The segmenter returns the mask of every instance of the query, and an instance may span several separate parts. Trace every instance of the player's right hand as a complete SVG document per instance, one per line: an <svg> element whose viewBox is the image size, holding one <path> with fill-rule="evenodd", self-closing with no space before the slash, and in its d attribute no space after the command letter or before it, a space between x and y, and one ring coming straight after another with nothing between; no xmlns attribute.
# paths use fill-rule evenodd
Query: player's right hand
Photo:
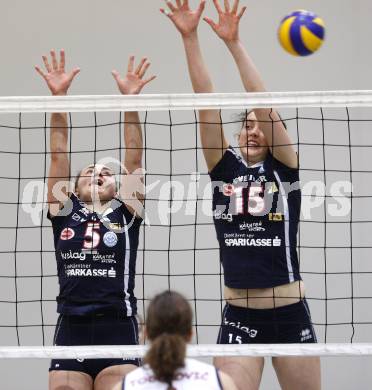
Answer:
<svg viewBox="0 0 372 390"><path fill-rule="evenodd" d="M201 0L199 5L196 10L191 10L189 6L189 0L175 0L176 4L175 6L172 1L166 0L166 2L168 9L161 8L160 11L168 17L174 24L177 29L184 38L196 32L202 14L205 7L206 0Z"/></svg>
<svg viewBox="0 0 372 390"><path fill-rule="evenodd" d="M63 49L60 52L60 59L59 64L57 60L55 51L53 50L50 51L51 60L51 64L50 64L46 55L43 55L42 57L46 72L42 70L39 66L35 66L36 71L41 75L46 82L49 89L53 95L66 95L69 88L75 76L81 71L77 66L68 73L66 73L65 68L65 53Z"/></svg>

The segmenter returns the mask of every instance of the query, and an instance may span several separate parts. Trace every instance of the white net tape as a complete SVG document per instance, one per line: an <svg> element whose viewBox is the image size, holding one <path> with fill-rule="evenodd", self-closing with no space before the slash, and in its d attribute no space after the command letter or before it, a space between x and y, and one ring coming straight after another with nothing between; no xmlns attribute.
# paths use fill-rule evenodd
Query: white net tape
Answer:
<svg viewBox="0 0 372 390"><path fill-rule="evenodd" d="M209 109L207 108L236 109L250 107L305 107L372 107L372 91L368 90L362 91L285 92L249 93L224 93L202 94L155 94L126 96L108 95L86 96L69 96L13 97L0 97L0 113L29 112L102 112L107 111L111 112L120 111L153 111L176 110Z"/></svg>
<svg viewBox="0 0 372 390"><path fill-rule="evenodd" d="M372 344L365 343L343 344L320 344L266 344L244 345L215 345L211 344L197 345L189 345L187 352L188 357L205 357L228 356L246 356L263 357L270 356L274 357L283 356L361 356L372 355ZM45 347L4 347L0 348L0 358L36 358L61 359L125 358L140 358L144 356L147 350L147 346L114 346L85 346L69 347L65 346Z"/></svg>

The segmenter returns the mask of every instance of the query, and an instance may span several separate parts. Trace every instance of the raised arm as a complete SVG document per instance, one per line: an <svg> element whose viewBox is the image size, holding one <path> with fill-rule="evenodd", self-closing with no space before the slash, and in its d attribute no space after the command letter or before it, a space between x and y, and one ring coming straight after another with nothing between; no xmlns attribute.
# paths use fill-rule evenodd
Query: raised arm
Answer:
<svg viewBox="0 0 372 390"><path fill-rule="evenodd" d="M197 9L194 11L189 8L188 0L177 0L175 5L168 1L166 2L169 10L161 9L161 12L167 15L181 34L185 50L189 73L193 88L195 93L210 93L214 92L212 81L208 70L204 62L200 47L197 30L200 19L205 6L205 0L201 1ZM228 145L224 135L219 112L218 110L200 110L199 113L200 122L201 138L205 159L209 170L213 169L224 153Z"/></svg>
<svg viewBox="0 0 372 390"><path fill-rule="evenodd" d="M143 200L143 190L141 191L138 184L142 178L141 174L143 150L143 144L142 131L138 112L125 112L124 117L124 138L125 146L124 165L126 172L134 175L123 175L121 179L122 183L121 188L121 197L130 209L139 213L135 206L136 200ZM157 76L152 76L148 78L144 78L146 72L151 63L147 61L147 58L143 58L135 69L134 64L135 59L133 55L129 59L127 73L122 79L118 71L113 70L112 73L120 92L124 95L134 95L139 94L144 86L153 80ZM131 194L137 193L137 199L132 199Z"/></svg>
<svg viewBox="0 0 372 390"><path fill-rule="evenodd" d="M61 206L67 198L68 185L68 181L70 177L68 153L67 148L68 136L67 113L52 113L51 117L50 142L50 148L51 156L48 180L48 194L47 198L51 215L55 216L58 212ZM67 74L65 70L65 54L64 50L60 50L60 59L58 63L56 54L54 50L50 51L51 60L50 64L46 55L42 56L46 72L39 67L35 66L36 71L42 76L53 96L65 96L75 76L79 73L80 69L75 68Z"/></svg>
<svg viewBox="0 0 372 390"><path fill-rule="evenodd" d="M224 0L224 9L221 7L218 0L213 0L219 19L217 23L207 17L203 19L211 26L214 31L225 43L232 55L238 68L244 87L247 92L266 92L264 84L258 71L239 37L239 22L247 7L242 7L239 12L239 0L234 0L232 7L229 0ZM273 156L287 166L294 168L298 167L298 159L290 137L283 124L277 112L269 108L254 109L260 128L264 133Z"/></svg>

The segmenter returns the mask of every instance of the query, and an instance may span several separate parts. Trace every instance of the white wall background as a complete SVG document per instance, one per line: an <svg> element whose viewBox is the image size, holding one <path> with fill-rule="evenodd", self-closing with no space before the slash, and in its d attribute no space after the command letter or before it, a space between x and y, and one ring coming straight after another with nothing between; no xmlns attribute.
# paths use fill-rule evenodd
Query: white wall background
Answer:
<svg viewBox="0 0 372 390"><path fill-rule="evenodd" d="M181 41L172 24L157 10L164 5L162 1L150 0L98 1L94 0L66 1L62 2L2 0L0 4L1 67L0 82L0 95L43 95L48 93L44 83L33 69L33 65L42 63L40 56L52 48L65 48L67 55L67 66L80 66L81 70L71 89L71 94L117 94L116 87L110 72L113 68L125 70L129 54L149 57L152 63L150 73L159 77L145 89L146 93L178 93L191 91ZM295 90L369 89L372 60L370 50L372 3L367 0L290 1L263 0L246 2L248 9L241 23L241 36L262 74L268 90L278 91ZM327 29L327 38L323 48L315 55L305 59L291 57L282 50L276 40L276 29L281 18L289 12L300 8L312 10L324 18ZM324 358L323 363L323 388L345 390L357 388L367 389L372 379L370 358ZM234 63L227 51L205 24L200 27L201 43L215 83L216 91L227 92L243 91ZM1 390L26 390L46 389L48 361L20 360L0 361ZM328 278L328 293L337 297L350 296L350 276ZM22 161L22 177L43 176L43 160L36 155ZM328 321L350 321L350 300L344 299L339 307L329 304ZM324 254L303 251L303 270L323 272ZM345 271L350 269L350 257L346 249L337 254L328 254L328 269ZM23 150L42 152L42 131L25 131L23 141ZM301 140L320 142L321 136L321 125L302 121L300 125ZM310 298L325 297L323 276L311 277L305 274ZM148 145L169 143L169 128L148 127ZM322 146L315 147L310 151L302 150L302 167L322 164ZM0 154L1 176L16 176L18 167L14 156ZM17 132L2 128L1 150L18 150ZM329 123L325 126L329 136L341 143L347 143L347 126ZM194 129L187 135L183 126L173 128L174 144L193 146ZM329 328L328 341L348 342L350 338L350 326ZM371 143L368 122L362 127L354 125L352 135L354 144ZM190 172L196 168L195 161L183 155L182 160L175 153L173 172ZM149 155L149 162L154 161L153 172L169 172L169 152L159 156ZM370 156L369 149L353 151L353 167L369 168ZM340 153L328 149L327 166L342 166L348 158L348 148ZM372 297L369 286L372 276L354 280L355 295ZM22 285L20 280L19 291L23 298L40 295L40 281ZM360 270L368 270L370 250L354 253L354 265ZM261 388L265 390L280 388L268 363ZM40 344L40 330L26 330L21 337L23 345ZM82 145L92 145L92 132L75 131L75 151ZM185 254L174 257L174 273L193 272L193 265L183 262ZM14 299L14 283L1 279L0 299ZM315 322L324 324L324 303L312 300L311 305ZM201 256L197 271L219 272L218 262L215 257L203 263ZM371 325L357 327L355 341L371 342ZM315 228L308 230L303 223L302 246L311 235L314 245L323 245L322 236L314 236ZM13 330L0 329L1 345L15 344ZM19 258L18 262L26 273L33 269L30 264L40 264L40 258ZM151 262L147 253L146 273L161 269L164 255ZM17 190L13 181L3 181L4 196L14 199ZM366 300L361 308L356 301L356 321L368 320L357 315L370 313L370 300ZM213 227L209 226L209 231L200 232L200 240L207 242L207 246L215 246ZM213 342L217 328L198 329L204 342ZM189 292L190 280L173 279L172 283L191 297L194 291ZM0 275L11 270L14 259L1 255ZM25 321L41 321L33 308L25 308L22 312ZM355 193L368 193L368 177L354 178L359 184ZM54 302L44 306L47 323L55 321ZM155 228L151 232L153 240L146 243L146 249L153 246L157 239L169 235ZM100 140L102 148L108 138L117 136L117 127L106 129ZM55 296L56 284L54 279L43 287L49 300ZM10 225L14 218L14 209L2 210L4 226ZM43 118L39 116L25 116L23 123L42 126ZM179 235L175 229L172 233L175 247L184 243L189 232ZM93 156L75 157L73 164L74 172ZM55 273L53 258L43 258L46 272ZM11 247L15 237L10 234L1 241L1 248ZM17 124L17 116L5 116L0 119L1 124ZM341 231L328 233L331 240L347 233L345 224L340 226ZM371 111L353 110L353 117L372 117ZM145 297L151 297L154 291L151 281L145 282ZM50 230L43 235L46 249L52 245ZM368 227L360 233L362 244L368 245ZM363 216L366 206L355 202L356 214ZM92 117L77 116L76 123L92 123ZM167 123L167 114L152 115L151 118ZM5 322L15 314L4 308L2 316ZM345 117L345 111L328 111L329 116ZM215 15L211 1L207 2L206 15ZM156 281L157 290L168 285L165 278ZM198 290L198 297L211 297L210 290ZM203 313L217 322L219 314L213 311ZM142 297L142 277L138 276L138 294ZM318 326L319 338L323 341L324 327ZM33 239L29 236L24 238L23 244L27 247ZM142 271L143 258L140 254L138 269ZM45 332L49 341L53 330L48 328ZM108 122L109 116L101 115L101 123ZM290 131L295 136L295 125L290 123ZM344 176L348 174L349 167L346 163ZM205 171L205 165L200 163L201 171ZM187 245L193 247L192 237ZM178 222L185 219L180 214ZM328 178L328 184L336 178ZM194 119L191 112L187 118ZM161 163L155 167L155 160ZM359 232L357 225L354 232Z"/></svg>

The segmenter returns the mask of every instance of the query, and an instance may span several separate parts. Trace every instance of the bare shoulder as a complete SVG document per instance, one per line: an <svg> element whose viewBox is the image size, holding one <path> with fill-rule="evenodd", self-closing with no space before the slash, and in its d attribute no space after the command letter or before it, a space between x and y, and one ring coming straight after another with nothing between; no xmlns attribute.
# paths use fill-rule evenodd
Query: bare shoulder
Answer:
<svg viewBox="0 0 372 390"><path fill-rule="evenodd" d="M62 209L68 209L70 212L72 209L72 201L71 197L73 193L72 192L68 192L66 193L61 193L58 200L53 201L51 202L47 202L49 203L48 207L51 218L52 217L59 215Z"/></svg>

